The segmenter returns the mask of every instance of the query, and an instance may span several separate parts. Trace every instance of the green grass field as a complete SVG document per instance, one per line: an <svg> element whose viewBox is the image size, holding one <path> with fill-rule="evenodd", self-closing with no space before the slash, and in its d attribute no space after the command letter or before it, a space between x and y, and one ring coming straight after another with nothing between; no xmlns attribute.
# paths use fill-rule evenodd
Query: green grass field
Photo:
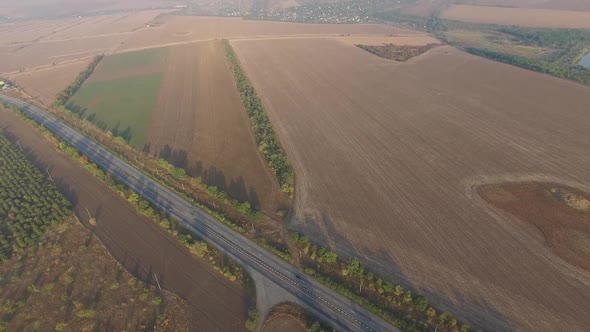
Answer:
<svg viewBox="0 0 590 332"><path fill-rule="evenodd" d="M131 69L139 69L160 66L164 61L166 56L167 50L166 48L155 48L153 49L149 49L125 53L116 54L104 57L97 69L103 74L109 74L115 72L123 71Z"/></svg>
<svg viewBox="0 0 590 332"><path fill-rule="evenodd" d="M462 46L488 49L493 51L524 56L533 58L540 57L549 51L541 47L521 45L516 43L507 35L496 32L463 30L458 29L445 32L446 37L453 43L456 43Z"/></svg>
<svg viewBox="0 0 590 332"><path fill-rule="evenodd" d="M145 133L149 126L150 117L156 103L163 75L163 66L166 49L155 49L114 55L105 57L92 75L100 75L101 79L96 81L91 79L84 83L78 92L71 98L66 107L106 131L111 131L113 135L121 137L138 150L142 148L144 144ZM129 76L117 77L118 72L129 72ZM149 69L142 73L144 68ZM114 76L110 80L108 76Z"/></svg>

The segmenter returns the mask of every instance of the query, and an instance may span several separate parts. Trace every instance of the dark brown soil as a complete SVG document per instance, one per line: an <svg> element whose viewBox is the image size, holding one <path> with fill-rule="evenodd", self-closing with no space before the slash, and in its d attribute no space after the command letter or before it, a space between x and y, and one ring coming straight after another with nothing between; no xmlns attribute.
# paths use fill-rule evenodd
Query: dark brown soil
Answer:
<svg viewBox="0 0 590 332"><path fill-rule="evenodd" d="M544 237L553 252L571 264L590 271L590 194L571 188L549 183L513 183L486 185L479 188L479 193L485 200L499 209L537 227Z"/></svg>
<svg viewBox="0 0 590 332"><path fill-rule="evenodd" d="M132 206L64 154L56 150L53 145L33 128L10 111L0 108L0 126L8 138L19 142L26 154L39 168L48 170L60 190L74 203L76 214L84 225L88 225L87 208L99 224L92 231L102 241L110 252L126 269L139 278L152 283L155 274L164 289L174 292L187 300L191 307L191 331L240 331L245 329L245 323L248 299L244 290L235 284L221 277L207 263L198 260L170 234L161 229L150 220L137 214Z"/></svg>
<svg viewBox="0 0 590 332"><path fill-rule="evenodd" d="M262 332L304 332L307 330L300 321L294 317L286 314L282 314L271 318L264 326Z"/></svg>
<svg viewBox="0 0 590 332"><path fill-rule="evenodd" d="M373 54L386 59L404 62L412 58L424 53L429 50L442 44L433 43L421 46L398 46L391 43L390 44L378 45L356 45L356 46Z"/></svg>

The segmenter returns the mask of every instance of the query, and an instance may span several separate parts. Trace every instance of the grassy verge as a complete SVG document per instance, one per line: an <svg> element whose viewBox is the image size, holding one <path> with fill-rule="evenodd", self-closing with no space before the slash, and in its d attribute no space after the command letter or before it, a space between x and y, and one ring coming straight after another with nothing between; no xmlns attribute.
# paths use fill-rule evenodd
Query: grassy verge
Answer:
<svg viewBox="0 0 590 332"><path fill-rule="evenodd" d="M242 69L233 49L227 40L223 40L224 49L239 92L241 97L242 103L249 117L260 152L262 153L268 165L274 172L283 191L292 197L294 190L294 172L289 162L286 154L280 143L259 97Z"/></svg>

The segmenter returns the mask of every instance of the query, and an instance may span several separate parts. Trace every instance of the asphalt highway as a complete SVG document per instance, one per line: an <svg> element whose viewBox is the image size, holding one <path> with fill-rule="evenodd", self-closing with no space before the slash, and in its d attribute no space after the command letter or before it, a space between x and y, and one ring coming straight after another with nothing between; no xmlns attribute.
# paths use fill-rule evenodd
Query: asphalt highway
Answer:
<svg viewBox="0 0 590 332"><path fill-rule="evenodd" d="M85 155L102 169L127 185L159 209L166 211L186 228L224 252L243 265L263 276L297 298L307 309L340 331L400 331L355 303L304 274L297 268L282 260L203 211L102 147L93 141L37 107L15 98L0 94L0 100L17 108L41 124L58 137L73 146Z"/></svg>

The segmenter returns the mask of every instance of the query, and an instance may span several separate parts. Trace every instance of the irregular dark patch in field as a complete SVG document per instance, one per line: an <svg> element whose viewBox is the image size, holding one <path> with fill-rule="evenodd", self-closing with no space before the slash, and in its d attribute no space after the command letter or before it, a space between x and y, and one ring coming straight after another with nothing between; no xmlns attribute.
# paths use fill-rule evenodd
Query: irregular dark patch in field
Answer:
<svg viewBox="0 0 590 332"><path fill-rule="evenodd" d="M484 185L479 190L480 195L489 203L502 210L536 227L541 232L552 251L569 263L576 266L590 271L590 194L574 189L551 183L530 183L513 183Z"/></svg>
<svg viewBox="0 0 590 332"><path fill-rule="evenodd" d="M391 43L390 44L378 45L355 45L358 47L366 51L378 56L386 59L404 62L414 57L424 53L429 50L442 44L433 43L421 46L398 46Z"/></svg>

